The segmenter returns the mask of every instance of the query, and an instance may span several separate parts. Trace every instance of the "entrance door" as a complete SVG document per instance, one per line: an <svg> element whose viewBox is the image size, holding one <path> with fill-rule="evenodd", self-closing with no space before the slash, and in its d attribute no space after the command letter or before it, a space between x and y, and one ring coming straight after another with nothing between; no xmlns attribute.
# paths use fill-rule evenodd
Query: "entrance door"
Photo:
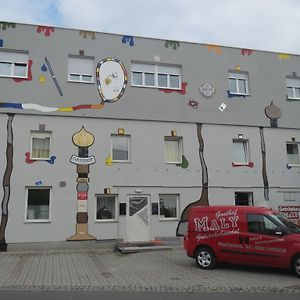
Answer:
<svg viewBox="0 0 300 300"><path fill-rule="evenodd" d="M140 195L140 196L128 196L129 210L127 220L127 237L128 241L145 241L149 240L149 197Z"/></svg>

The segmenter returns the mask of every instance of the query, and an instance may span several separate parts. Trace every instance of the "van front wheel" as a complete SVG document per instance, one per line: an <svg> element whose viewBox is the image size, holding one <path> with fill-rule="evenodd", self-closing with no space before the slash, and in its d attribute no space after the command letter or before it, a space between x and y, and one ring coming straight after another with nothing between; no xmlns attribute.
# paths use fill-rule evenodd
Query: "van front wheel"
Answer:
<svg viewBox="0 0 300 300"><path fill-rule="evenodd" d="M298 277L300 277L300 255L298 255L294 258L293 263L293 267L295 272Z"/></svg>
<svg viewBox="0 0 300 300"><path fill-rule="evenodd" d="M196 251L195 258L196 262L200 268L205 269L211 269L215 268L217 262L216 257L213 251L210 249L206 247L201 247Z"/></svg>

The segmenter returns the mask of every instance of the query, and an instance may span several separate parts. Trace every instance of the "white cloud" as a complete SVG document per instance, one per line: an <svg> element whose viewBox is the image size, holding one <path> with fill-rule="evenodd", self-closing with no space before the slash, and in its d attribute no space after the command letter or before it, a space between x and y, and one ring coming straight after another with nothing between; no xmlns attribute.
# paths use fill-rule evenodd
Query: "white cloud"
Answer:
<svg viewBox="0 0 300 300"><path fill-rule="evenodd" d="M296 38L300 27L300 0L294 0L165 0L116 0L112 1L100 0L0 0L0 19L6 21L45 24L104 32L120 33L134 35L207 43L283 52L300 53L300 41Z"/></svg>

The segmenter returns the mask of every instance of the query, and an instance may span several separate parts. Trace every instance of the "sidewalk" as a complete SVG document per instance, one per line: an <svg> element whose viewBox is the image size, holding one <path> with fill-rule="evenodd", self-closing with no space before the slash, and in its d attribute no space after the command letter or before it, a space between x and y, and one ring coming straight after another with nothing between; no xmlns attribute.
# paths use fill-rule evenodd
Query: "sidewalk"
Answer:
<svg viewBox="0 0 300 300"><path fill-rule="evenodd" d="M215 270L205 271L198 268L193 260L187 257L181 245L174 245L172 250L123 254L115 251L113 247L99 243L98 248L86 244L86 249L72 249L32 250L9 249L9 251L0 253L0 289L10 290L14 289L39 290L107 290L130 291L156 291L201 292L257 292L300 293L300 279L296 277L289 271L273 269L231 266L233 265L221 265Z"/></svg>

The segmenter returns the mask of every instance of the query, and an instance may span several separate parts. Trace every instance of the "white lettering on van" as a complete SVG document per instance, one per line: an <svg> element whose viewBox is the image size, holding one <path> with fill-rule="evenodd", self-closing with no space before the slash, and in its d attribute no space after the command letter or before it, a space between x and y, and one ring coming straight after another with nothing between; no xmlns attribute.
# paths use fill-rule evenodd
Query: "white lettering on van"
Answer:
<svg viewBox="0 0 300 300"><path fill-rule="evenodd" d="M204 230L202 231L207 231L209 230L208 223L208 217L204 217L200 220L199 218L194 218L195 230L195 231L199 231Z"/></svg>
<svg viewBox="0 0 300 300"><path fill-rule="evenodd" d="M227 222L226 224L225 218L220 218L221 227L222 229L226 229L229 228L229 224Z"/></svg>
<svg viewBox="0 0 300 300"><path fill-rule="evenodd" d="M229 217L230 222L231 220L232 226L233 227L237 227L238 216L233 216L235 217Z"/></svg>
<svg viewBox="0 0 300 300"><path fill-rule="evenodd" d="M217 222L217 220L213 219L211 222L210 230L216 230L220 229L220 227Z"/></svg>

